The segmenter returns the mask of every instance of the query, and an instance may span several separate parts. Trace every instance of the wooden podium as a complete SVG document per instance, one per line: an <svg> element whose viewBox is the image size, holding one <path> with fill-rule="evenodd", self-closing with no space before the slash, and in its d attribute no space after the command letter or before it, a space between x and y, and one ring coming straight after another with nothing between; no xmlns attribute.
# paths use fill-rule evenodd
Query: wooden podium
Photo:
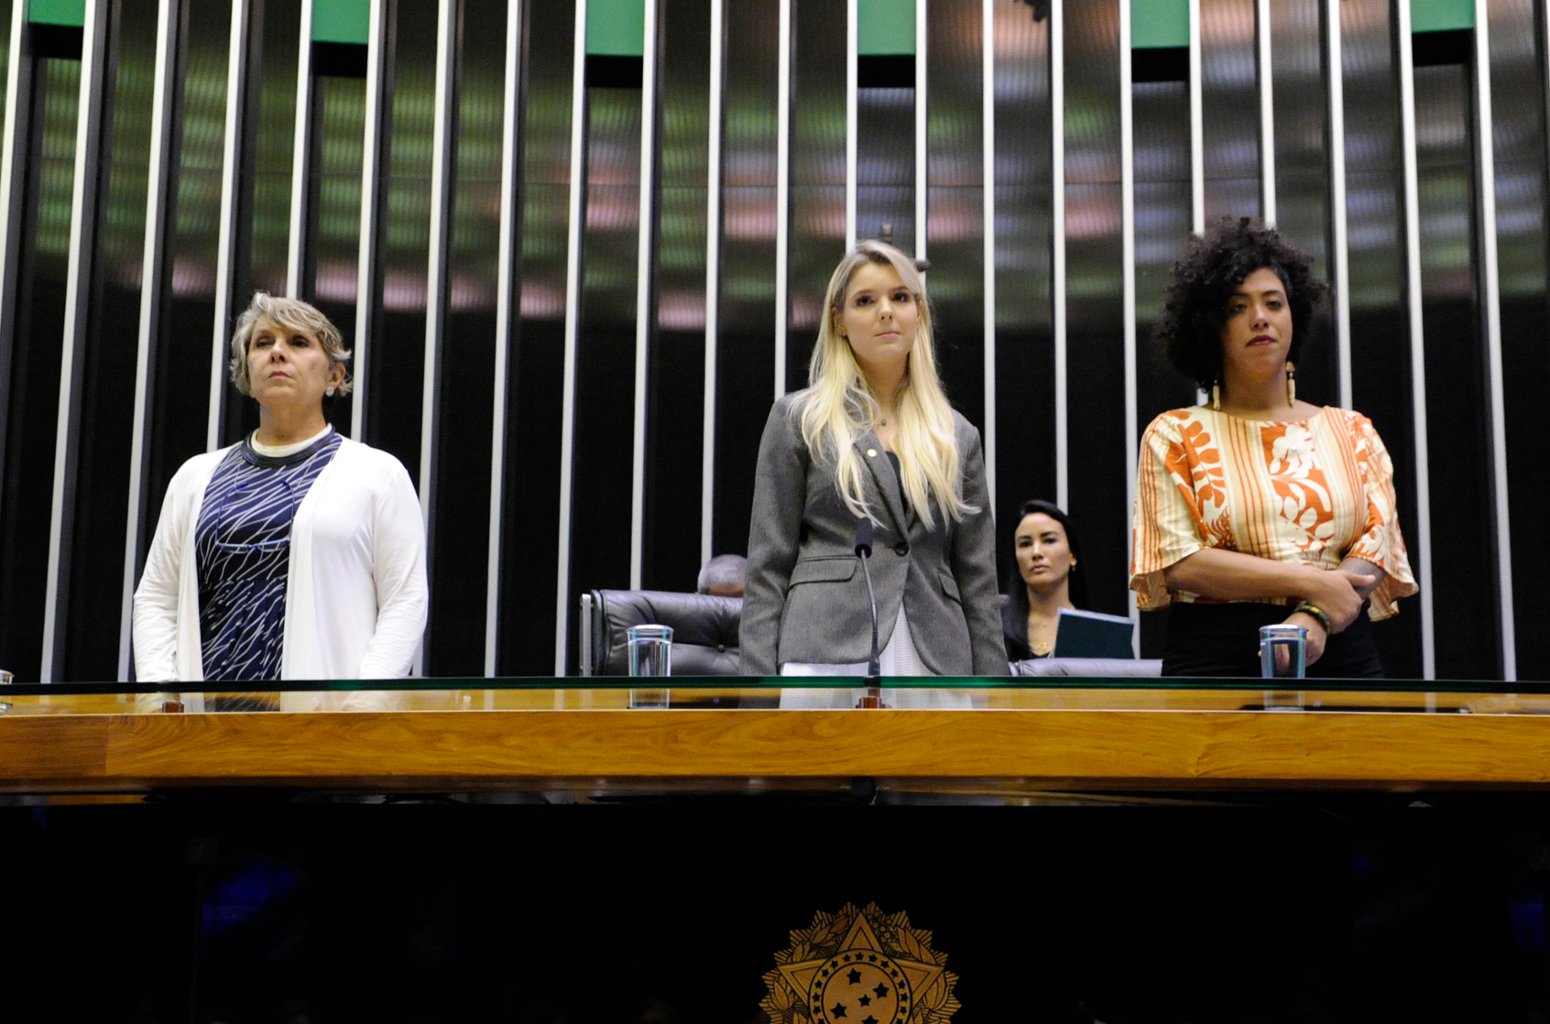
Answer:
<svg viewBox="0 0 1550 1024"><path fill-rule="evenodd" d="M782 711L777 689L725 680L673 686L667 709L631 708L627 688L568 686L578 680L460 681L386 693L393 711L167 713L110 687L16 687L0 720L0 846L8 1016L21 1019L252 1021L311 1020L754 1023L795 933L849 906L905 916L956 979L954 1021L1524 1020L1550 1013L1546 922L1550 885L1550 698L1534 693L1152 686L999 681L967 689L969 708Z"/></svg>
<svg viewBox="0 0 1550 1024"><path fill-rule="evenodd" d="M128 794L191 786L315 787L369 791L485 790L607 792L768 789L825 791L861 776L894 791L1003 793L1116 790L1184 792L1252 788L1409 790L1467 787L1532 788L1550 784L1550 695L1388 690L1265 691L1259 688L1120 687L1101 685L988 686L966 690L974 708L795 711L737 705L773 703L771 687L678 686L667 709L631 709L626 689L564 687L453 686L386 694L398 710L369 712L170 714L137 712L133 695L55 693L18 695L0 721L0 787L15 794Z"/></svg>

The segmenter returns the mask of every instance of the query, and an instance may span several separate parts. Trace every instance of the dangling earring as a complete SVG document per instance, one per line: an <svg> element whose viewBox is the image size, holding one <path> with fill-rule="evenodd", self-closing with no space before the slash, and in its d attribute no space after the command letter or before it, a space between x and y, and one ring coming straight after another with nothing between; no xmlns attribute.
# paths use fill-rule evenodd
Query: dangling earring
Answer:
<svg viewBox="0 0 1550 1024"><path fill-rule="evenodd" d="M1295 376L1295 365L1289 361L1286 368L1287 396L1289 405L1295 405L1296 399Z"/></svg>
<svg viewBox="0 0 1550 1024"><path fill-rule="evenodd" d="M1220 394L1219 381L1214 381L1211 388L1212 402L1212 409L1219 412L1221 408L1220 401Z"/></svg>

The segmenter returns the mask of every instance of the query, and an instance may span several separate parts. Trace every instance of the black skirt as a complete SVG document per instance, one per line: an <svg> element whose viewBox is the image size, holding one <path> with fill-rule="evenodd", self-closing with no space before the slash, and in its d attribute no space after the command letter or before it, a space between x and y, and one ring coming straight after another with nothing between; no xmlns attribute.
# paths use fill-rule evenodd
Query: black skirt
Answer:
<svg viewBox="0 0 1550 1024"><path fill-rule="evenodd" d="M1200 604L1174 602L1169 609L1168 630L1162 669L1163 676L1259 678L1258 627L1283 622L1292 611L1288 606L1254 603ZM1383 678L1383 671L1372 637L1372 625L1365 606L1357 618L1345 631L1329 637L1322 657L1307 669L1307 678L1341 679L1348 678Z"/></svg>

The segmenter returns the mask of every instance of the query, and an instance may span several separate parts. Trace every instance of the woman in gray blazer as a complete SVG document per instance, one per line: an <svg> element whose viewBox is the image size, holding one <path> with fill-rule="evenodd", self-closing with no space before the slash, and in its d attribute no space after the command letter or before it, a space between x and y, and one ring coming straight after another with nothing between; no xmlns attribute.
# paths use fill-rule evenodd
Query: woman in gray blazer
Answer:
<svg viewBox="0 0 1550 1024"><path fill-rule="evenodd" d="M866 240L842 260L828 284L825 315L810 363L809 387L776 401L761 440L750 528L748 573L741 624L741 672L765 676L796 673L851 674L870 658L871 622L866 584L855 550L860 519L874 523L872 571L884 675L1005 675L1008 670L997 605L994 539L979 432L948 404L936 370L931 319L923 282L911 259L890 245Z"/></svg>

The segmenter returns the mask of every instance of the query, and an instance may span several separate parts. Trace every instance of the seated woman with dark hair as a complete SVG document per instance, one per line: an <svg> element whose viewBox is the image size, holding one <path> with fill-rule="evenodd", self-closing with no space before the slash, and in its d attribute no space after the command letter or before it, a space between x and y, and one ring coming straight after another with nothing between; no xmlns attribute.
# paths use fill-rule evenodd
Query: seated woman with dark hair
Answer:
<svg viewBox="0 0 1550 1024"><path fill-rule="evenodd" d="M1078 563L1078 544L1066 513L1053 503L1039 499L1025 502L1015 531L1011 582L1002 610L1003 632L1009 660L1019 661L1050 656L1054 645L1060 608L1076 609L1086 605L1084 577L1076 574Z"/></svg>
<svg viewBox="0 0 1550 1024"><path fill-rule="evenodd" d="M1371 421L1356 412L1297 399L1293 366L1325 286L1311 273L1311 261L1272 229L1247 219L1223 221L1209 237L1192 237L1186 255L1175 265L1156 334L1173 365L1212 395L1209 405L1171 410L1154 419L1141 441L1130 580L1142 611L1172 604L1162 674L1180 676L1258 676L1257 631L1263 625L1284 622L1306 627L1308 675L1344 678L1382 676L1369 620L1393 615L1398 600L1416 591L1397 517L1392 462Z"/></svg>

